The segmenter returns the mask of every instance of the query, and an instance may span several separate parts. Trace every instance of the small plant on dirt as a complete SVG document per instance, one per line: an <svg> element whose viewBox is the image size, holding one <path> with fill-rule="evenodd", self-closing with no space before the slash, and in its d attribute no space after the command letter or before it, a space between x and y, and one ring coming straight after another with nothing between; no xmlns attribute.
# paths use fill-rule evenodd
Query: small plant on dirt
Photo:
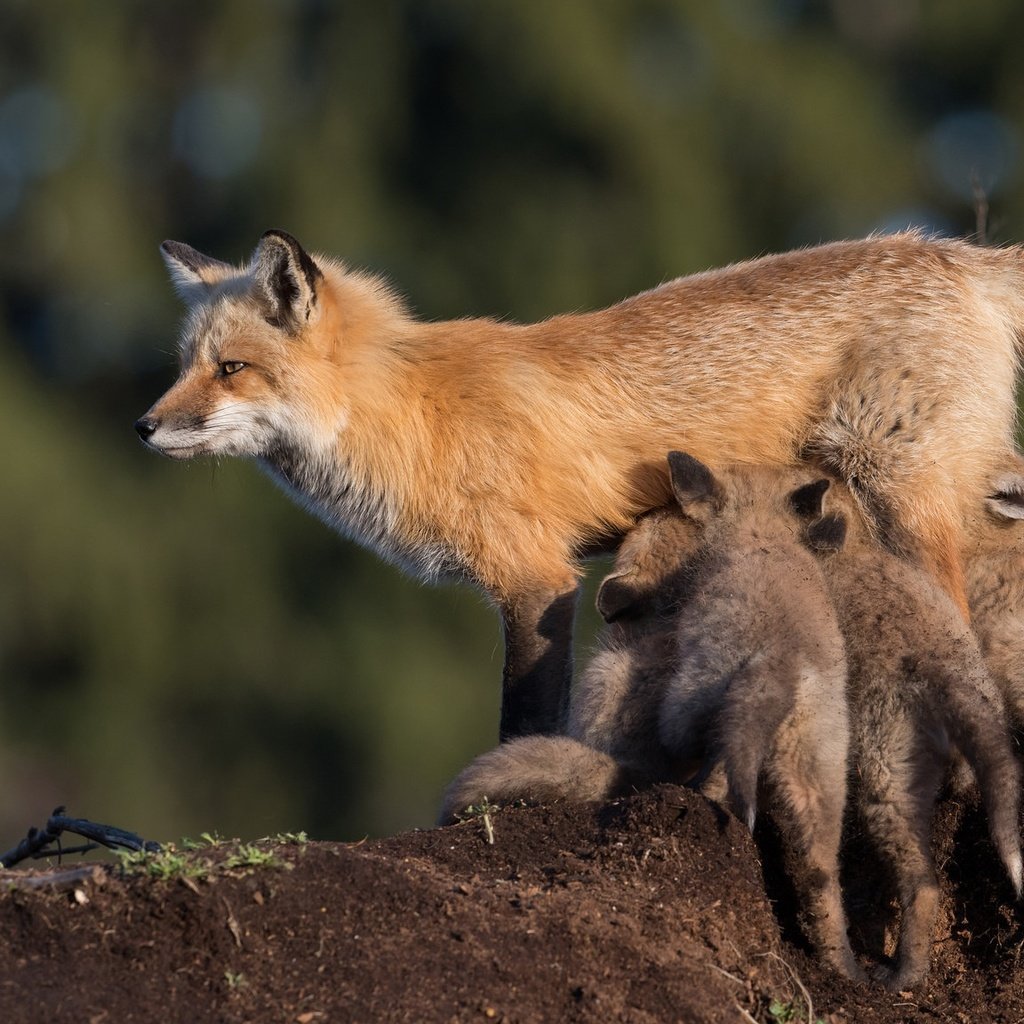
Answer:
<svg viewBox="0 0 1024 1024"><path fill-rule="evenodd" d="M174 878L205 878L209 873L209 865L204 862L177 851L172 845L159 852L139 851L117 852L123 871L128 874L142 875L159 880L166 880Z"/></svg>
<svg viewBox="0 0 1024 1024"><path fill-rule="evenodd" d="M266 837L260 842L272 842L281 845L286 845L305 846L309 841L307 833L303 830L298 832L280 832L272 837Z"/></svg>
<svg viewBox="0 0 1024 1024"><path fill-rule="evenodd" d="M802 1000L798 999L786 1002L774 998L768 1008L773 1024L811 1024L807 1009ZM821 1017L817 1017L812 1024L825 1024Z"/></svg>
<svg viewBox="0 0 1024 1024"><path fill-rule="evenodd" d="M236 972L229 969L224 970L224 979L230 990L237 990L247 987L248 982L245 976L242 972Z"/></svg>
<svg viewBox="0 0 1024 1024"><path fill-rule="evenodd" d="M181 841L181 846L187 850L198 850L206 848L214 848L221 845L226 841L216 832L202 832L198 841L185 836Z"/></svg>
<svg viewBox="0 0 1024 1024"><path fill-rule="evenodd" d="M493 825L492 814L500 809L498 805L491 803L485 795L480 804L469 806L455 816L461 821L479 820L484 830L487 842L492 846L495 842L495 835Z"/></svg>
<svg viewBox="0 0 1024 1024"><path fill-rule="evenodd" d="M279 858L272 850L264 849L255 844L239 844L236 852L226 859L223 866L226 870L266 867L279 867L290 868L291 866Z"/></svg>

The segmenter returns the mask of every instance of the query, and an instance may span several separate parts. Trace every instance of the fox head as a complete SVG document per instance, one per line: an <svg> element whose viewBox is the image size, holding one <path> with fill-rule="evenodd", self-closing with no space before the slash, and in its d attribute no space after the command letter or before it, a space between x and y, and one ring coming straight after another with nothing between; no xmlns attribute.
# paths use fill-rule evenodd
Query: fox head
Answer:
<svg viewBox="0 0 1024 1024"><path fill-rule="evenodd" d="M731 545L776 545L788 542L792 535L791 515L795 515L806 524L803 541L816 551L838 551L845 545L848 524L846 510L840 499L834 500L835 508L825 508L825 496L834 490L830 479L822 478L806 482L807 471L796 468L782 470L772 467L732 466L716 474L693 456L681 452L670 452L668 456L673 493L683 515L699 524L705 533L708 547L726 549Z"/></svg>
<svg viewBox="0 0 1024 1024"><path fill-rule="evenodd" d="M237 268L202 254L184 243L165 241L160 248L177 291L188 307L180 342L181 372L177 381L134 426L145 443L159 453L179 459L208 454L261 456L288 434L317 428L317 420L332 417L301 398L316 392L315 381L324 373L324 276L319 265L292 236L279 230L264 233L248 266ZM335 332L326 330L327 344Z"/></svg>
<svg viewBox="0 0 1024 1024"><path fill-rule="evenodd" d="M698 534L693 525L674 508L656 509L642 517L624 539L618 551L612 571L602 581L596 596L597 610L607 623L624 623L669 614L683 599L687 590L685 570L687 557L691 554L698 539Z"/></svg>

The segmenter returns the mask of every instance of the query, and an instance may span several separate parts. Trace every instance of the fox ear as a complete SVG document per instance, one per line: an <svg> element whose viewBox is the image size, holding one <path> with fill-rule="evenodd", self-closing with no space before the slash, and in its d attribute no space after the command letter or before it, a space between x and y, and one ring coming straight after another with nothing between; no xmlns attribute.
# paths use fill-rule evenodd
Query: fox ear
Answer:
<svg viewBox="0 0 1024 1024"><path fill-rule="evenodd" d="M1013 520L1024 519L1024 476L1017 474L1009 474L996 481L994 492L986 498L986 506L990 512L998 518Z"/></svg>
<svg viewBox="0 0 1024 1024"><path fill-rule="evenodd" d="M297 334L305 324L313 319L317 309L317 289L323 275L314 261L294 237L282 231L270 230L263 234L254 254L252 268L260 300L264 306L264 314L267 321L291 334Z"/></svg>
<svg viewBox="0 0 1024 1024"><path fill-rule="evenodd" d="M825 494L831 485L829 479L823 478L802 486L791 493L789 498L790 506L797 515L805 519L814 519L823 515L824 508L823 503Z"/></svg>
<svg viewBox="0 0 1024 1024"><path fill-rule="evenodd" d="M813 550L819 552L835 552L841 550L845 543L847 530L847 522L845 516L839 513L830 513L814 520L806 529L805 535L808 546Z"/></svg>
<svg viewBox="0 0 1024 1024"><path fill-rule="evenodd" d="M706 517L709 507L718 494L719 487L713 473L706 465L687 453L672 451L668 455L671 482L674 495L681 509L691 518L702 520Z"/></svg>
<svg viewBox="0 0 1024 1024"><path fill-rule="evenodd" d="M161 243L160 250L177 293L187 304L194 304L204 296L210 286L233 269L230 265L201 253L187 244L170 240Z"/></svg>
<svg viewBox="0 0 1024 1024"><path fill-rule="evenodd" d="M596 608L607 624L639 614L642 609L642 603L639 591L628 582L629 572L608 575L601 583L596 596Z"/></svg>

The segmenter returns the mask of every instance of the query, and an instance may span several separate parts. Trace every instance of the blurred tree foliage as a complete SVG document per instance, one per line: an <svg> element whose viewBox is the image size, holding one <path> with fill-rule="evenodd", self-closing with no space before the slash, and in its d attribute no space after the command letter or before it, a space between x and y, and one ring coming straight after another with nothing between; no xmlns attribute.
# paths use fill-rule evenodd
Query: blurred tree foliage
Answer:
<svg viewBox="0 0 1024 1024"><path fill-rule="evenodd" d="M1024 98L1024 10L1012 0L830 0L635 0L618 4L393 0L371 4L317 0L210 0L157 6L133 0L81 10L52 0L7 0L0 12L0 421L4 475L0 545L0 830L13 836L58 804L163 837L209 829L251 835L302 827L321 837L348 838L429 822L443 781L495 737L502 644L496 618L468 589L424 589L327 532L244 463L173 465L144 453L129 426L173 378L176 307L155 247L162 237L181 238L221 258L243 260L265 227L285 227L309 245L388 274L426 318L487 314L525 319L601 305L679 274L794 245L916 224L957 233L973 230L972 191L980 183L997 213L996 240L1022 236L1024 196L1019 165Z"/></svg>

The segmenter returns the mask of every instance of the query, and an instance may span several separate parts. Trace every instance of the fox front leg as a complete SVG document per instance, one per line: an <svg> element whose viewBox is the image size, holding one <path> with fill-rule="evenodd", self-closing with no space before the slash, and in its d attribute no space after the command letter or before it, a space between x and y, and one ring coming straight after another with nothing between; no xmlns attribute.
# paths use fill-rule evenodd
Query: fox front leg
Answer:
<svg viewBox="0 0 1024 1024"><path fill-rule="evenodd" d="M572 649L573 627L579 587L544 588L505 599L500 603L505 643L500 735L502 741L529 734L558 732L562 730L572 677Z"/></svg>

